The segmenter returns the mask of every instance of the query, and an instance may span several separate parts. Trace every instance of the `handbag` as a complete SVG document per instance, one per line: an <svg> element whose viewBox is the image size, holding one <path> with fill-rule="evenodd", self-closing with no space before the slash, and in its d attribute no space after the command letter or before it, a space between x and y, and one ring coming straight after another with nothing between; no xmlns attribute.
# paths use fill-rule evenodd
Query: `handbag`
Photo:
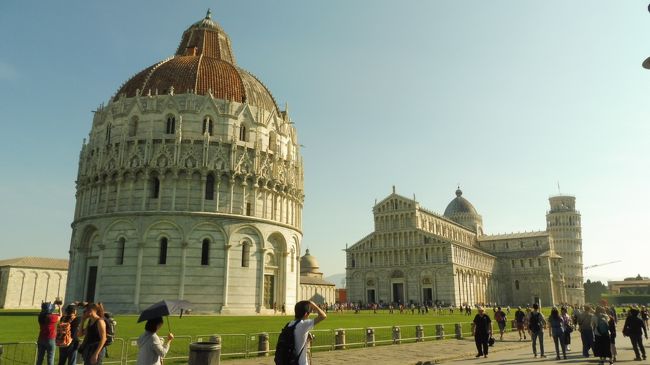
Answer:
<svg viewBox="0 0 650 365"><path fill-rule="evenodd" d="M494 345L495 341L494 337L490 336L489 341L488 339L488 344L490 347Z"/></svg>

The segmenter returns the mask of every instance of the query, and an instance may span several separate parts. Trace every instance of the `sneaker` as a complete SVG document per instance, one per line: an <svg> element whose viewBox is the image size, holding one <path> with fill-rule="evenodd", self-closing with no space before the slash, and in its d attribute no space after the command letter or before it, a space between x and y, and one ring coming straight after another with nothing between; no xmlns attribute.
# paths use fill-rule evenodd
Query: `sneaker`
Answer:
<svg viewBox="0 0 650 365"><path fill-rule="evenodd" d="M474 357L478 358L482 356L482 354L478 354Z"/></svg>
<svg viewBox="0 0 650 365"><path fill-rule="evenodd" d="M540 354L540 358L546 358L546 355L542 354L541 356Z"/></svg>
<svg viewBox="0 0 650 365"><path fill-rule="evenodd" d="M534 354L534 358L537 358L537 354Z"/></svg>
<svg viewBox="0 0 650 365"><path fill-rule="evenodd" d="M557 357L556 355L556 360L560 360L561 359L559 355Z"/></svg>
<svg viewBox="0 0 650 365"><path fill-rule="evenodd" d="M487 355L484 355L484 358L487 358Z"/></svg>
<svg viewBox="0 0 650 365"><path fill-rule="evenodd" d="M637 357L633 359L635 360L633 361L641 361L643 360L639 357Z"/></svg>
<svg viewBox="0 0 650 365"><path fill-rule="evenodd" d="M566 361L567 357L566 354L565 356L564 354L563 359L565 359Z"/></svg>

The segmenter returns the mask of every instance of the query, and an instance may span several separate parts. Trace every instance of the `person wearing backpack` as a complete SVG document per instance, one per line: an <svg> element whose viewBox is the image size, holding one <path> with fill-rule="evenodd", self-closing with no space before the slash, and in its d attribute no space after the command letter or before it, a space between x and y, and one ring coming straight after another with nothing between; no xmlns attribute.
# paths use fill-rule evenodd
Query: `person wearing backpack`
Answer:
<svg viewBox="0 0 650 365"><path fill-rule="evenodd" d="M61 316L61 312L60 303L55 302L54 304L45 301L41 306L41 311L38 316L39 330L39 334L37 342L37 356L36 365L42 365L45 356L47 353L47 365L54 365L56 330L56 325ZM58 314L53 313L56 307L58 310Z"/></svg>
<svg viewBox="0 0 650 365"><path fill-rule="evenodd" d="M644 321L639 316L639 310L636 308L631 308L627 317L622 331L623 335L630 338L636 358L633 360L640 361L646 359L646 354L642 339L642 335L645 335L645 339L648 339L647 330Z"/></svg>
<svg viewBox="0 0 650 365"><path fill-rule="evenodd" d="M309 338L309 332L316 325L327 318L327 314L317 305L311 301L300 301L294 306L295 319L288 323L283 329L279 337L276 349L274 361L276 365L309 365L310 362L308 358L306 349ZM317 317L313 319L309 319L310 311L317 313Z"/></svg>
<svg viewBox="0 0 650 365"><path fill-rule="evenodd" d="M537 357L537 339L539 339L540 351L540 357L545 359L543 338L546 322L543 316L539 311L539 306L536 302L533 305L533 310L530 315L528 327L531 337L533 353L535 358Z"/></svg>
<svg viewBox="0 0 650 365"><path fill-rule="evenodd" d="M605 309L601 306L596 307L596 313L593 318L594 338L595 338L593 348L594 356L600 358L600 363L603 364L606 360L611 364L613 363L611 349L609 327L609 316L605 313Z"/></svg>
<svg viewBox="0 0 650 365"><path fill-rule="evenodd" d="M76 365L77 352L79 345L79 339L78 335L80 324L80 319L76 314L77 307L72 304L66 306L63 317L62 317L57 326L56 344L59 349L59 358L58 365Z"/></svg>
<svg viewBox="0 0 650 365"><path fill-rule="evenodd" d="M578 324L583 346L583 355L586 359L590 356L589 351L593 348L594 335L593 324L595 321L593 311L590 305L584 304L584 310L578 315Z"/></svg>

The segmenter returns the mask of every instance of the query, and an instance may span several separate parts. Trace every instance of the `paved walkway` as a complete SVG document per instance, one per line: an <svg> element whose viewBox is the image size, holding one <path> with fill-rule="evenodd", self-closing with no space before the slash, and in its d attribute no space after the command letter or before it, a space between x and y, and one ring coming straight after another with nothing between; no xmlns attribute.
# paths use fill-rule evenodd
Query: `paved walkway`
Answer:
<svg viewBox="0 0 650 365"><path fill-rule="evenodd" d="M573 332L571 350L567 354L567 360L555 361L555 352L552 340L546 331L544 341L547 358L533 358L530 339L520 342L516 332L506 333L503 341L498 341L490 350L488 358L475 359L476 349L473 339L468 338L460 340L454 339L397 345L389 345L370 348L353 349L340 351L317 352L313 354L313 364L339 365L350 364L415 365L421 362L429 362L439 364L466 364L470 362L478 364L509 364L513 365L534 364L541 362L548 362L568 364L598 364L597 359L582 357L582 345L578 332ZM633 361L634 355L629 339L621 336L619 328L617 340L618 353L617 362L650 364L650 361L637 362ZM249 359L221 361L231 365L268 365L273 364L273 357L262 357Z"/></svg>

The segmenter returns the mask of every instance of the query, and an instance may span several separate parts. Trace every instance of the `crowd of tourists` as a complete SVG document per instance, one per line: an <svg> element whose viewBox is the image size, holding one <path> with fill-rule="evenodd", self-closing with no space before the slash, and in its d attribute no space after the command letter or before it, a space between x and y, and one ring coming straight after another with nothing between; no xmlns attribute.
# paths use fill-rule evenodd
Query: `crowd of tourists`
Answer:
<svg viewBox="0 0 650 365"><path fill-rule="evenodd" d="M114 339L116 323L111 314L105 311L102 303L87 303L77 302L63 306L61 301L42 303L38 319L40 329L37 344L37 352L36 365L42 365L46 359L48 365L54 365L55 352L58 347L58 365L77 365L77 355L82 357L84 365L101 365L104 359L108 354L108 350ZM137 361L137 365L161 365L174 337L172 333L168 334L167 341L163 341L157 334L163 323L162 316L146 321L145 330L137 342L139 349Z"/></svg>
<svg viewBox="0 0 650 365"><path fill-rule="evenodd" d="M618 315L614 306L596 306L595 310L591 305L553 307L548 318L542 314L538 305L533 303L532 308L527 306L524 310L519 306L514 314L514 321L519 337L519 341L526 340L528 335L532 343L532 351L534 357L546 358L544 347L544 331L548 329L549 336L553 341L557 360L566 359L567 352L571 350L571 334L575 331L579 332L582 343L582 356L588 358L592 356L598 358L601 364L607 362L611 364L615 362L617 354L616 344ZM648 311L646 307L638 307L634 306L627 310L623 310L624 320L622 335L630 338L636 361L646 360L646 354L643 342L643 336L647 340ZM489 345L494 343L492 320L483 307L478 306L478 314L473 318L472 331L476 343L477 353L476 357L483 357L487 358ZM495 307L494 312L494 319L497 323L501 341L505 331L508 313L504 312L501 307Z"/></svg>

